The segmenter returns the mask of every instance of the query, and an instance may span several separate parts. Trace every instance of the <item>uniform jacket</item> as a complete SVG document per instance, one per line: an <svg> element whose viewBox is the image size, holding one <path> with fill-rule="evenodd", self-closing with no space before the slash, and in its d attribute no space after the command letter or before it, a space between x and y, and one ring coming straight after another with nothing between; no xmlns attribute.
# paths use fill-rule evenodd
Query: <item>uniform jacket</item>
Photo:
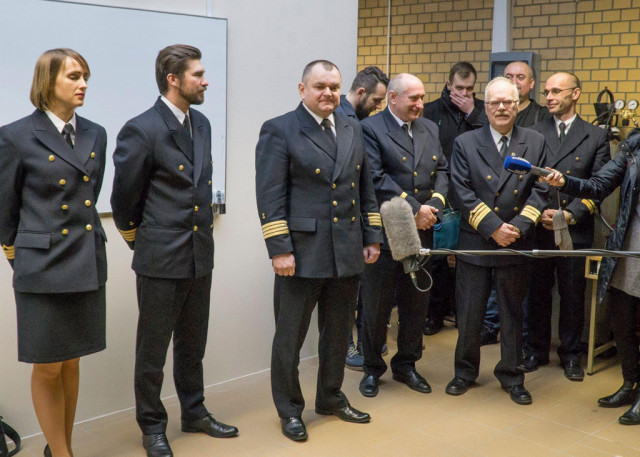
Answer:
<svg viewBox="0 0 640 457"><path fill-rule="evenodd" d="M571 175L565 175L566 182L561 191L567 194L601 200L613 192L620 185L620 203L618 215L613 231L607 240L606 249L611 250L621 250L625 234L628 228L632 217L640 217L635 212L637 206L638 190L640 183L640 130L634 129L621 144L620 151L616 157L605 165L593 176L589 179L579 179ZM599 271L599 279L597 289L597 298L600 303L605 295L618 259L610 257L603 257ZM569 131L573 129L573 125Z"/></svg>
<svg viewBox="0 0 640 457"><path fill-rule="evenodd" d="M296 110L263 123L256 149L256 190L258 211L269 256L292 252L296 263L295 276L313 278L347 277L361 273L364 269L363 246L382 241L381 222L363 142L360 123L335 112L337 152L320 126L301 103Z"/></svg>
<svg viewBox="0 0 640 457"><path fill-rule="evenodd" d="M134 252L132 267L137 274L151 277L180 279L200 277L210 273L213 267L213 236L211 134L210 123L204 115L193 109L189 110L193 139L164 102L159 98L152 108L127 122L118 135L116 149L114 153L115 175L111 202L115 224Z"/></svg>
<svg viewBox="0 0 640 457"><path fill-rule="evenodd" d="M450 92L445 85L440 98L426 104L423 110L423 116L428 119L436 123L439 129L440 142L446 158L450 162L455 138L461 134L481 127L488 124L483 101L474 97L474 108L468 116L461 112L457 106L450 100Z"/></svg>
<svg viewBox="0 0 640 457"><path fill-rule="evenodd" d="M589 178L611 159L610 148L607 139L606 131L583 120L578 115L572 124L562 143L559 142L555 121L553 117L534 125L532 129L542 133L545 138L546 146L546 166L556 169L565 174L579 178ZM548 195L549 199L548 208L555 209L561 208L570 211L576 217L577 223L568 227L573 243L592 244L594 235L594 222L593 215L602 200L596 199L585 199L575 198L560 191L560 202L558 202L558 193L555 189L551 189ZM553 231L545 229L540 225L537 229L539 233L538 239L543 243L546 250L554 247Z"/></svg>
<svg viewBox="0 0 640 457"><path fill-rule="evenodd" d="M347 99L345 95L340 95L340 104L336 111L337 113L341 113L347 117L356 121L359 121L355 112L354 108L351 104Z"/></svg>
<svg viewBox="0 0 640 457"><path fill-rule="evenodd" d="M504 222L514 225L522 232L521 237L509 246L509 249L524 250L533 248L533 230L540 218L541 212L547 205L548 186L539 182L538 177L532 174L518 175L504 170L503 161L492 138L489 126L462 135L455 140L451 169L451 181L452 193L462 214L458 249L490 250L501 248L490 236ZM541 167L545 164L545 139L538 132L514 126L507 154L524 158L534 165ZM524 263L527 258L520 256L464 256L462 260L479 266L497 266Z"/></svg>
<svg viewBox="0 0 640 457"><path fill-rule="evenodd" d="M59 293L93 291L105 284L107 277L105 244L106 238L95 206L101 187L105 165L106 133L104 128L84 118L76 116L76 128L75 147L71 149L44 111L36 110L31 115L0 128L0 194L3 200L0 206L0 242L14 269L13 285L16 291L31 293Z"/></svg>
<svg viewBox="0 0 640 457"><path fill-rule="evenodd" d="M441 214L445 206L445 197L448 191L449 179L449 172L447 160L443 154L438 135L438 127L432 122L421 117L412 123L413 141L397 122L387 107L384 111L362 121L365 144L371 168L377 200L380 205L396 196L406 199L413 209L414 215L425 204L437 208Z"/></svg>

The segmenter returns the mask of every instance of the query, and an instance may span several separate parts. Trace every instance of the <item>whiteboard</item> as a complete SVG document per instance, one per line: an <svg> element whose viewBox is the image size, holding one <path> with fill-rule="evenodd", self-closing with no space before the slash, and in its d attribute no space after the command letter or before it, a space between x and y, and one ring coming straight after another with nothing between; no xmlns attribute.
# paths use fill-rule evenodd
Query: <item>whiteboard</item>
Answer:
<svg viewBox="0 0 640 457"><path fill-rule="evenodd" d="M214 193L225 190L226 125L227 20L217 18L45 0L28 0L10 1L0 0L0 54L3 59L3 80L0 86L0 125L4 125L30 114L35 109L28 99L36 59L47 49L66 47L78 51L88 62L91 72L84 106L77 109L77 113L105 127L108 136L107 161L103 187L97 205L98 212L110 212L110 200L114 171L112 157L118 132L125 122L150 108L159 95L155 78L155 61L158 51L171 44L183 43L198 47L202 52L202 59L209 85L203 105L193 107L207 116L212 124L213 182Z"/></svg>

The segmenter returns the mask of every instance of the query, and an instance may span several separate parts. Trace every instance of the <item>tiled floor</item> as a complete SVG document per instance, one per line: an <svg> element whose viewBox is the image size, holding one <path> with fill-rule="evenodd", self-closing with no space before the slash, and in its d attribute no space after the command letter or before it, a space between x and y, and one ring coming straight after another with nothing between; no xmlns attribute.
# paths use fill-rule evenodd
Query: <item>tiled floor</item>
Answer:
<svg viewBox="0 0 640 457"><path fill-rule="evenodd" d="M357 391L361 373L346 370L343 389L354 406L372 414L372 423L364 425L344 423L334 417L317 416L313 410L317 363L316 358L301 362L300 377L308 407L303 416L310 434L307 442L295 443L282 436L271 398L268 372L208 388L206 392L206 404L218 419L240 427L240 437L231 439L215 439L199 434L186 434L179 431L179 408L175 397L166 401L170 415L168 436L176 457L314 457L411 456L428 457L549 457L564 456L587 457L625 457L640 456L640 426L621 426L616 420L626 409L604 409L596 406L597 398L615 391L621 383L620 365L610 366L579 383L567 381L553 353L551 364L526 376L526 385L533 395L533 405L517 406L501 388L491 372L499 356L499 345L483 347L479 384L460 397L446 396L444 388L453 375L453 361L457 332L451 325L437 335L424 338L426 349L418 368L434 389L430 395L419 394L392 380L389 372L383 376L379 396L366 399ZM133 410L79 425L75 428L75 457L145 457ZM44 443L42 436L25 440L23 456L41 456ZM395 345L390 337L390 357L394 352Z"/></svg>

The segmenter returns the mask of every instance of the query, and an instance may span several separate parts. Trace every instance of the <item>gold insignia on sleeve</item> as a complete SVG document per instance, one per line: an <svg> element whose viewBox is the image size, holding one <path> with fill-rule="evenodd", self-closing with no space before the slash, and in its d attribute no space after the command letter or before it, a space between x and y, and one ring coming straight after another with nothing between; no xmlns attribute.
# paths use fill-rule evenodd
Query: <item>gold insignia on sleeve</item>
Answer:
<svg viewBox="0 0 640 457"><path fill-rule="evenodd" d="M581 202L582 203L587 207L590 213L590 214L594 214L594 213L596 209L596 205L594 201L590 199L582 199Z"/></svg>
<svg viewBox="0 0 640 457"><path fill-rule="evenodd" d="M367 213L368 218L370 227L371 226L378 226L382 227L382 222L380 213Z"/></svg>
<svg viewBox="0 0 640 457"><path fill-rule="evenodd" d="M535 224L537 224L541 215L540 211L534 207L530 205L526 205L523 209L520 214L525 217L531 220Z"/></svg>
<svg viewBox="0 0 640 457"><path fill-rule="evenodd" d="M14 246L12 246L2 245L2 249L8 260L13 260L15 257L15 250Z"/></svg>
<svg viewBox="0 0 640 457"><path fill-rule="evenodd" d="M470 213L469 218L469 224L476 230L479 225L482 221L492 210L483 202L479 203Z"/></svg>
<svg viewBox="0 0 640 457"><path fill-rule="evenodd" d="M446 205L445 197L441 194L437 192L434 192L432 195L432 197L436 197L437 198L441 201L443 205Z"/></svg>
<svg viewBox="0 0 640 457"><path fill-rule="evenodd" d="M137 226L136 228L129 230L124 230L118 229L118 230L124 239L129 242L135 241L137 230Z"/></svg>
<svg viewBox="0 0 640 457"><path fill-rule="evenodd" d="M400 195L401 198L406 199L406 197L409 195L405 192L402 192Z"/></svg>
<svg viewBox="0 0 640 457"><path fill-rule="evenodd" d="M283 220L278 220L280 221L275 221L262 225L263 236L265 240L272 237L276 236L289 234L289 231L287 221Z"/></svg>

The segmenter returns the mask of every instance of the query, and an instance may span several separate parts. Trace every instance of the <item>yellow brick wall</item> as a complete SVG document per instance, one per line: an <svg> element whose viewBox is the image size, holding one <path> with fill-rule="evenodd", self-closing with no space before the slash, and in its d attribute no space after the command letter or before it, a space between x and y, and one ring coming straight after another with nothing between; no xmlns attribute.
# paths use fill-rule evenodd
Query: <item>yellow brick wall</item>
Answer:
<svg viewBox="0 0 640 457"><path fill-rule="evenodd" d="M583 89L578 108L580 115L591 122L595 117L593 105L600 91L606 86L612 91L616 99L640 99L640 0L515 0L513 10L512 51L534 51L541 54L542 66L541 82L555 72L565 70L573 71L580 78ZM538 99L543 102L543 96Z"/></svg>
<svg viewBox="0 0 640 457"><path fill-rule="evenodd" d="M359 0L358 63L358 70L370 65L376 65L391 76L404 72L413 73L425 83L425 101L438 99L447 79L450 67L461 59L471 62L478 72L478 83L475 89L478 94L482 94L487 81L492 40L493 0L392 0L391 21L390 68L386 69L387 49L388 0Z"/></svg>
<svg viewBox="0 0 640 457"><path fill-rule="evenodd" d="M542 83L554 72L565 70L574 71L582 81L583 90L577 111L590 122L595 117L593 108L598 92L607 86L617 99L640 99L640 0L513 0L512 51L535 51L541 55L541 73L538 77ZM488 75L492 36L493 0L392 0L390 68L386 69L387 37L387 14L388 0L359 0L358 68L376 64L391 76L404 72L414 73L425 83L426 102L438 98L452 64L461 60L470 61L478 71L477 94L482 99ZM538 101L544 104L544 98L538 95Z"/></svg>

